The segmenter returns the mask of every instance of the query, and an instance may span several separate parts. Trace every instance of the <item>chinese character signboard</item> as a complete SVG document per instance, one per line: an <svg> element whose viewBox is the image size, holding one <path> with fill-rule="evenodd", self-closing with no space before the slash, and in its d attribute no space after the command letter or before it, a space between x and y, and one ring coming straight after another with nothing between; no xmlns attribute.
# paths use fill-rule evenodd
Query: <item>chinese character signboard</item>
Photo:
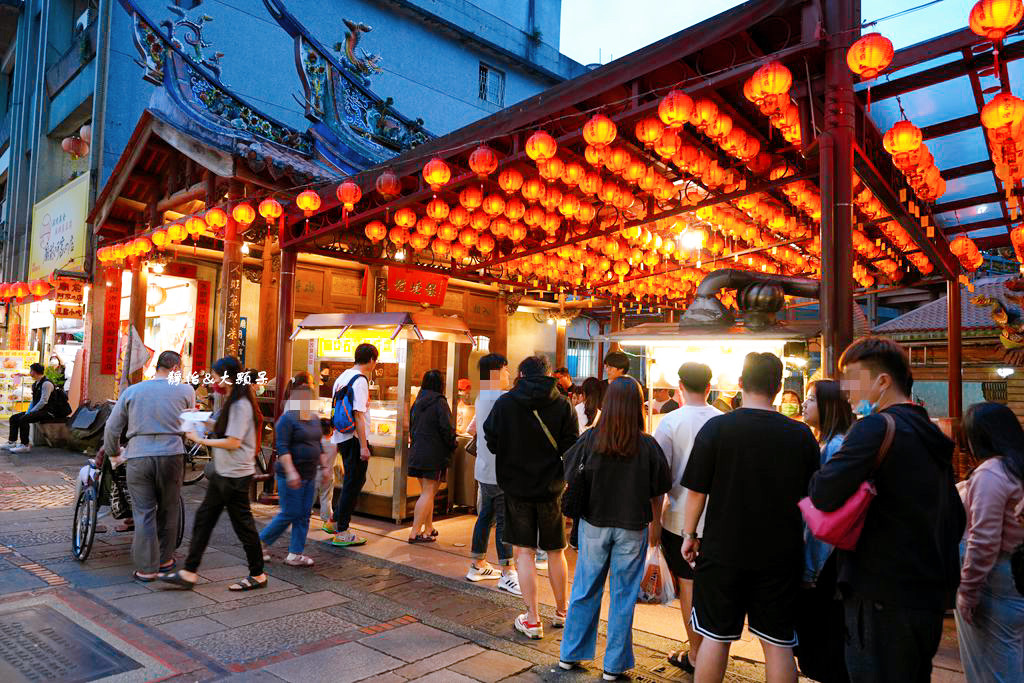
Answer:
<svg viewBox="0 0 1024 683"><path fill-rule="evenodd" d="M110 284L106 287L104 301L102 337L101 364L101 374L108 375L114 375L117 368L118 348L120 325L122 275L122 269L109 269L107 277Z"/></svg>
<svg viewBox="0 0 1024 683"><path fill-rule="evenodd" d="M192 371L199 371L206 369L209 341L209 314L211 302L211 286L208 281L198 280L197 285L196 314L192 352Z"/></svg>
<svg viewBox="0 0 1024 683"><path fill-rule="evenodd" d="M388 274L387 297L392 300L429 304L435 306L440 306L444 303L448 282L448 276L442 274L410 269L392 265L388 267Z"/></svg>
<svg viewBox="0 0 1024 683"><path fill-rule="evenodd" d="M54 310L54 318L69 318L81 320L84 319L84 307L80 304L56 303Z"/></svg>
<svg viewBox="0 0 1024 683"><path fill-rule="evenodd" d="M89 173L80 176L33 206L32 231L28 279L32 280L46 277L56 270L84 272L89 186Z"/></svg>
<svg viewBox="0 0 1024 683"><path fill-rule="evenodd" d="M55 300L61 303L82 304L85 284L84 281L72 278L60 278L56 281L55 288Z"/></svg>
<svg viewBox="0 0 1024 683"><path fill-rule="evenodd" d="M318 338L317 343L317 357L329 359L354 361L354 353L357 346L363 343L369 343L377 347L379 354L378 363L396 363L395 343L388 334L383 333L379 330L350 330L341 338Z"/></svg>

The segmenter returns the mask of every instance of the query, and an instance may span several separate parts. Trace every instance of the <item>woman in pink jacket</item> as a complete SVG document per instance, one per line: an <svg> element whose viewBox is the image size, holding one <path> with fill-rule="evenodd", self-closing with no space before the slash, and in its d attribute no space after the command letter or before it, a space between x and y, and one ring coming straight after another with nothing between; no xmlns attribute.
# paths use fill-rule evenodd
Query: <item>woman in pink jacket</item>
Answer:
<svg viewBox="0 0 1024 683"><path fill-rule="evenodd" d="M966 536L962 548L961 582L958 590L956 617L961 658L968 683L1024 682L1024 596L1016 589L1011 570L1010 554L1024 539L1024 528L1019 517L1024 495L1024 431L1013 412L1004 405L987 402L971 405L964 418L964 427L971 453L981 464L972 472L963 492L968 521Z"/></svg>

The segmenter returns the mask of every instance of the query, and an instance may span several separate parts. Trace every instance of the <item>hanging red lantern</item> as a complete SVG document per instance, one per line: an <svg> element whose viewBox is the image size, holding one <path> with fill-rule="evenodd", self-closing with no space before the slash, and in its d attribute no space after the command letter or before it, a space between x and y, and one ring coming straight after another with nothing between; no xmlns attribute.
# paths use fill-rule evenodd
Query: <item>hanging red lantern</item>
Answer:
<svg viewBox="0 0 1024 683"><path fill-rule="evenodd" d="M655 152L664 159L670 159L676 155L682 143L678 133L671 129L666 129L654 146Z"/></svg>
<svg viewBox="0 0 1024 683"><path fill-rule="evenodd" d="M12 285L11 289L11 293L16 297L20 299L27 297L30 292L29 285L23 282L17 282Z"/></svg>
<svg viewBox="0 0 1024 683"><path fill-rule="evenodd" d="M601 175L595 171L590 171L585 173L584 177L580 180L579 185L580 191L589 196L595 196L600 188L602 180Z"/></svg>
<svg viewBox="0 0 1024 683"><path fill-rule="evenodd" d="M712 100L705 98L698 98L694 103L694 107L690 117L690 123L702 130L704 130L718 118L719 112L717 105Z"/></svg>
<svg viewBox="0 0 1024 683"><path fill-rule="evenodd" d="M563 195L563 197L558 207L560 213L567 218L571 218L576 215L580 208L580 201L575 195L569 194Z"/></svg>
<svg viewBox="0 0 1024 683"><path fill-rule="evenodd" d="M483 200L484 194L480 186L471 185L466 187L460 192L459 199L460 203L466 210L471 211L478 209Z"/></svg>
<svg viewBox="0 0 1024 683"><path fill-rule="evenodd" d="M394 172L390 170L384 170L377 178L375 182L375 188L381 196L387 199L392 199L398 197L401 192L401 182Z"/></svg>
<svg viewBox="0 0 1024 683"><path fill-rule="evenodd" d="M978 0L969 13L969 26L972 32L995 43L999 43L1024 17L1024 2L1020 0Z"/></svg>
<svg viewBox="0 0 1024 683"><path fill-rule="evenodd" d="M380 242L386 238L388 231L387 226L382 222L378 220L368 222L364 229L364 232L367 238L371 240L371 242L376 243Z"/></svg>
<svg viewBox="0 0 1024 683"><path fill-rule="evenodd" d="M602 114L596 114L585 123L583 129L583 136L587 143L596 148L603 148L610 144L615 138L617 134L617 128L614 122L609 118Z"/></svg>
<svg viewBox="0 0 1024 683"><path fill-rule="evenodd" d="M265 220L270 221L278 218L283 214L283 209L280 203L276 199L268 198L261 201L258 206L258 212Z"/></svg>
<svg viewBox="0 0 1024 683"><path fill-rule="evenodd" d="M652 148L660 138L665 128L665 124L658 118L649 117L641 120L636 124L635 129L636 138L647 148Z"/></svg>
<svg viewBox="0 0 1024 683"><path fill-rule="evenodd" d="M438 223L429 217L423 217L418 220L415 227L416 233L424 236L431 237L437 233L438 229Z"/></svg>
<svg viewBox="0 0 1024 683"><path fill-rule="evenodd" d="M30 282L29 289L32 294L37 297L44 297L50 290L50 285L47 281L40 279Z"/></svg>
<svg viewBox="0 0 1024 683"><path fill-rule="evenodd" d="M551 135L544 131L538 130L529 137L525 146L525 150L528 157L535 161L551 159L555 154L557 150L557 143Z"/></svg>
<svg viewBox="0 0 1024 683"><path fill-rule="evenodd" d="M484 231L489 227L490 223L490 216L489 216L481 211L477 211L472 214L470 222L470 226L477 231Z"/></svg>
<svg viewBox="0 0 1024 683"><path fill-rule="evenodd" d="M733 129L733 121L728 115L720 113L716 118L705 127L705 133L718 143L725 138Z"/></svg>
<svg viewBox="0 0 1024 683"><path fill-rule="evenodd" d="M243 226L249 226L255 219L255 212L250 204L243 202L234 206L232 210L232 218L238 223Z"/></svg>
<svg viewBox="0 0 1024 683"><path fill-rule="evenodd" d="M498 179L498 183L502 190L509 194L513 194L519 190L524 181L522 174L514 168L506 168L499 173Z"/></svg>
<svg viewBox="0 0 1024 683"><path fill-rule="evenodd" d="M538 177L531 177L524 182L521 189L521 194L528 202L533 203L543 198L547 189L545 185Z"/></svg>
<svg viewBox="0 0 1024 683"><path fill-rule="evenodd" d="M582 223L590 223L596 216L596 208L589 202L580 202L579 207L576 212L576 219Z"/></svg>
<svg viewBox="0 0 1024 683"><path fill-rule="evenodd" d="M446 219L450 212L450 208L446 202L438 198L434 198L426 205L426 214L432 219L439 221Z"/></svg>
<svg viewBox="0 0 1024 683"><path fill-rule="evenodd" d="M336 196L338 201L342 203L345 211L352 211L356 203L360 201L362 197L362 191L358 184L350 180L344 180L336 189Z"/></svg>
<svg viewBox="0 0 1024 683"><path fill-rule="evenodd" d="M462 204L457 206L453 207L448 216L448 221L456 227L462 227L469 224L471 217L470 213Z"/></svg>
<svg viewBox="0 0 1024 683"><path fill-rule="evenodd" d="M521 219L525 213L526 207L522 200L516 197L511 197L505 204L505 215L509 221L517 221Z"/></svg>
<svg viewBox="0 0 1024 683"><path fill-rule="evenodd" d="M431 248L435 255L445 257L451 251L451 243L441 239L434 239L431 244Z"/></svg>
<svg viewBox="0 0 1024 683"><path fill-rule="evenodd" d="M546 191L544 197L540 200L540 204L549 210L554 210L558 206L562 199L563 194L557 186L550 186Z"/></svg>
<svg viewBox="0 0 1024 683"><path fill-rule="evenodd" d="M321 198L314 190L305 190L296 197L296 206L301 210L307 218L313 215L321 207Z"/></svg>
<svg viewBox="0 0 1024 683"><path fill-rule="evenodd" d="M1024 100L1006 92L998 94L985 104L981 112L981 122L983 127L992 134L1002 129L1006 131L1005 135L999 137L1009 137L1009 133L1024 120Z"/></svg>
<svg viewBox="0 0 1024 683"><path fill-rule="evenodd" d="M605 164L609 153L610 147L597 147L590 145L586 145L584 152L584 159L590 166L599 167Z"/></svg>
<svg viewBox="0 0 1024 683"><path fill-rule="evenodd" d="M409 240L410 234L407 227L396 225L389 230L388 236L391 242L397 246L401 247L403 245Z"/></svg>
<svg viewBox="0 0 1024 683"><path fill-rule="evenodd" d="M681 128L691 117L694 107L694 102L690 96L679 90L672 90L663 97L659 104L658 111L659 118L667 126L674 129Z"/></svg>
<svg viewBox="0 0 1024 683"><path fill-rule="evenodd" d="M459 229L450 222L443 222L438 228L437 236L444 241L450 242L456 239L459 233Z"/></svg>
<svg viewBox="0 0 1024 683"><path fill-rule="evenodd" d="M431 237L415 232L408 236L408 244L411 249L415 251L421 251L429 246L431 241Z"/></svg>
<svg viewBox="0 0 1024 683"><path fill-rule="evenodd" d="M219 207L215 207L205 212L205 222L210 226L216 229L225 227L227 224L228 216L225 210Z"/></svg>
<svg viewBox="0 0 1024 683"><path fill-rule="evenodd" d="M488 234L483 234L478 237L476 245L479 252L483 255L490 254L495 249L496 243L495 238Z"/></svg>
<svg viewBox="0 0 1024 683"><path fill-rule="evenodd" d="M491 217L497 216L503 212L505 207L505 201L503 197L497 194L490 194L485 197L481 205L483 212L487 215Z"/></svg>
<svg viewBox="0 0 1024 683"><path fill-rule="evenodd" d="M478 243L479 234L474 228L464 228L459 234L458 239L460 243L469 248L473 247Z"/></svg>
<svg viewBox="0 0 1024 683"><path fill-rule="evenodd" d="M450 256L453 261L463 262L468 259L469 252L469 248L460 242L453 242L450 247Z"/></svg>
<svg viewBox="0 0 1024 683"><path fill-rule="evenodd" d="M624 147L616 147L610 151L605 162L607 170L617 174L625 170L632 159L632 155Z"/></svg>
<svg viewBox="0 0 1024 683"><path fill-rule="evenodd" d="M789 69L780 62L776 61L771 61L760 67L752 76L755 83L755 90L764 96L783 95L789 92L792 85L792 75Z"/></svg>
<svg viewBox="0 0 1024 683"><path fill-rule="evenodd" d="M543 221L545 213L544 209L539 206L530 206L524 215L523 222L528 226L534 227L540 225Z"/></svg>
<svg viewBox="0 0 1024 683"><path fill-rule="evenodd" d="M424 179L433 191L437 192L440 188L448 183L451 177L451 171L447 163L438 157L433 157L424 167L422 173Z"/></svg>
<svg viewBox="0 0 1024 683"><path fill-rule="evenodd" d="M849 49L847 55L847 64L851 70L865 80L873 79L890 65L894 56L894 50L892 42L880 33L867 33L857 40Z"/></svg>
<svg viewBox="0 0 1024 683"><path fill-rule="evenodd" d="M167 245L169 239L166 230L162 229L157 229L152 233L151 238L154 245L157 249L161 249Z"/></svg>
<svg viewBox="0 0 1024 683"><path fill-rule="evenodd" d="M417 223L417 218L416 214L412 209L405 207L396 210L393 217L395 225L401 227L408 229L412 228Z"/></svg>
<svg viewBox="0 0 1024 683"><path fill-rule="evenodd" d="M551 158L537 163L539 173L542 178L549 183L556 181L561 177L565 168L565 164L557 155Z"/></svg>
<svg viewBox="0 0 1024 683"><path fill-rule="evenodd" d="M508 237L514 244L518 244L525 238L528 233L526 226L523 223L515 222L511 224Z"/></svg>
<svg viewBox="0 0 1024 683"><path fill-rule="evenodd" d="M198 239L207 228L205 221L197 216L190 216L185 222L185 229L194 240ZM153 244L157 244L157 241L154 234ZM166 239L166 233L163 238Z"/></svg>
<svg viewBox="0 0 1024 683"><path fill-rule="evenodd" d="M562 182L568 187L573 187L579 184L580 180L585 176L586 170L582 165L576 162L568 162L565 167L561 177Z"/></svg>
<svg viewBox="0 0 1024 683"><path fill-rule="evenodd" d="M496 170L498 165L498 160L496 152L485 144L481 144L469 155L469 166L481 179L485 178Z"/></svg>
<svg viewBox="0 0 1024 683"><path fill-rule="evenodd" d="M179 223L172 223L167 229L169 239L173 242L181 242L186 238L187 232L185 226Z"/></svg>
<svg viewBox="0 0 1024 683"><path fill-rule="evenodd" d="M908 120L899 120L883 135L883 147L892 155L902 154L913 151L922 145L923 137L922 131Z"/></svg>
<svg viewBox="0 0 1024 683"><path fill-rule="evenodd" d="M489 229L496 238L503 238L508 235L510 228L510 221L504 216L498 216L493 219L490 224Z"/></svg>

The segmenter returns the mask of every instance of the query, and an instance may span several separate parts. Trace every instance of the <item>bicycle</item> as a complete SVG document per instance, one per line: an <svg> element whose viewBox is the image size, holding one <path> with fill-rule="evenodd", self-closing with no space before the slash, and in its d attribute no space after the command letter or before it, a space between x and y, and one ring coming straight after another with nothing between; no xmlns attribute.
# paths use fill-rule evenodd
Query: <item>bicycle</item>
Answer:
<svg viewBox="0 0 1024 683"><path fill-rule="evenodd" d="M87 559L92 549L101 507L109 505L111 517L120 520L132 517L131 500L126 481L125 466L122 462L117 468L113 468L102 447L93 458L80 470L72 530L72 548L73 556L82 563ZM181 546L184 534L185 523L183 498L179 494L179 521L176 548Z"/></svg>
<svg viewBox="0 0 1024 683"><path fill-rule="evenodd" d="M212 460L212 454L208 447L194 442L186 438L184 439L185 447L184 470L184 476L183 485L188 486L195 484L204 478L206 465Z"/></svg>

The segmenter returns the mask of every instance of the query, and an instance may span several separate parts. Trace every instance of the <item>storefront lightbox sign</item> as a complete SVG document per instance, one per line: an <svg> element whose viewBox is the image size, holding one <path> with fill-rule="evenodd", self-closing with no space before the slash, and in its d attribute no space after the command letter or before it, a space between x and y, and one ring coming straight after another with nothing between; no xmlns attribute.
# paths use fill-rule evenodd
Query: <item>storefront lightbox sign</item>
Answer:
<svg viewBox="0 0 1024 683"><path fill-rule="evenodd" d="M440 306L444 304L448 281L448 276L438 273L434 273L397 266L389 265L387 275L387 295L390 300L418 303L424 303L435 306Z"/></svg>
<svg viewBox="0 0 1024 683"><path fill-rule="evenodd" d="M317 357L334 360L353 361L356 347L363 343L373 344L379 351L378 363L396 363L396 353L395 342L386 334L379 330L350 330L341 338L317 338Z"/></svg>
<svg viewBox="0 0 1024 683"><path fill-rule="evenodd" d="M84 173L33 206L32 233L28 279L33 280L46 277L55 271L84 272L89 188L89 173Z"/></svg>
<svg viewBox="0 0 1024 683"><path fill-rule="evenodd" d="M54 310L54 317L59 318L84 319L84 306L80 304L60 303L56 303Z"/></svg>

